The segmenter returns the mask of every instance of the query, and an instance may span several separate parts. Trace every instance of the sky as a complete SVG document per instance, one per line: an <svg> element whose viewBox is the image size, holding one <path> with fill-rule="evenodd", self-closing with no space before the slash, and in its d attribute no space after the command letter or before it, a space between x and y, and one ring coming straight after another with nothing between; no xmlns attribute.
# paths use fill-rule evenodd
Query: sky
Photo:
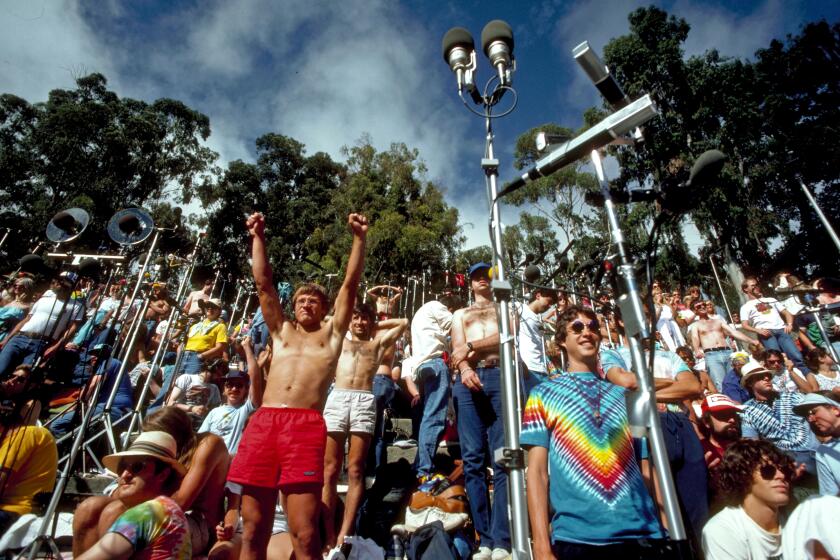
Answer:
<svg viewBox="0 0 840 560"><path fill-rule="evenodd" d="M269 131L284 134L303 142L309 154L322 151L341 161L341 149L368 134L378 150L398 141L418 149L428 168L428 178L443 188L448 202L459 209L468 247L489 243L486 194L480 162L484 147L484 121L470 114L459 101L454 77L441 54L441 39L449 28L460 25L470 30L479 46L482 27L491 20L505 19L514 31L517 70L513 78L519 102L512 114L494 122L502 182L513 177L512 154L517 135L549 121L573 128L581 127L583 110L601 103L596 90L574 63L570 49L586 39L599 54L610 39L628 33L627 14L651 1L627 0L528 1L466 0L460 2L379 0L93 0L0 0L0 92L12 93L33 102L44 101L52 88L74 88L74 78L96 71L105 75L117 95L150 101L162 97L176 98L209 116L213 132L207 144L219 153L221 165L236 159L255 160L254 139ZM714 48L729 56L748 58L775 38L797 33L804 23L826 17L831 23L840 19L840 2L795 0L725 1L676 0L652 3L687 20L692 28L684 48L688 56ZM479 83L493 75L489 62L479 54ZM504 207L502 223L517 223L519 208Z"/></svg>

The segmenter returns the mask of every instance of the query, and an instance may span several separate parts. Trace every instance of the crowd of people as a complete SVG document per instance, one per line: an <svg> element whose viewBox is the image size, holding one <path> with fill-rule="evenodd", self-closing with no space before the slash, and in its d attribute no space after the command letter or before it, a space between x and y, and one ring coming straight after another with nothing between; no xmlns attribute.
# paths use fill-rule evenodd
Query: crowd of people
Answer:
<svg viewBox="0 0 840 560"><path fill-rule="evenodd" d="M347 217L353 238L344 278L334 298L316 283L277 287L267 255L264 217L254 213L246 222L258 308L234 324L211 278L178 302L164 283L151 282L138 299L129 296L132 281L104 283L66 271L47 280L23 272L11 277L0 304L0 535L31 519L40 495L53 490L59 456L67 454L87 410L122 434L135 412L142 416L142 429L103 455L100 463L117 478L109 492L84 500L73 512L72 556L80 558L340 558L356 549L356 557L462 558L504 560L512 551L507 469L495 452L506 445L499 321L490 263L474 263L466 272L468 294L449 288L400 318L401 289L385 285L361 292L368 221L359 213ZM510 327L515 336L521 443L527 453L526 493L534 558L671 558L675 555L660 475L667 470L673 479L688 540L679 546L690 558L840 558L840 540L820 518L840 509L840 377L834 357L840 349L840 324L831 304L840 303L836 282L822 278L806 291L810 301L788 290L782 300L764 295L760 280L748 276L740 286L745 304L732 316L697 286L670 290L655 281L643 300L652 335L643 341L669 464L656 466L643 426L635 426L625 399L641 385L620 312L608 290L594 299L540 285L511 306ZM392 483L387 428L396 409L412 419L415 456L402 509L389 517L377 505ZM367 515L382 516L393 529L384 533L367 532ZM779 274L772 285L786 289L803 285L795 276Z"/></svg>

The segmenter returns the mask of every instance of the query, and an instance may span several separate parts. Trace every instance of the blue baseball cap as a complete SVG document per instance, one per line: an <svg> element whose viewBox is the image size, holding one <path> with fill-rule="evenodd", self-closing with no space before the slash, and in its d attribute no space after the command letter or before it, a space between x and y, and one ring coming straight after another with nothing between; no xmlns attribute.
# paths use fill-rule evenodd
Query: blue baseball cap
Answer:
<svg viewBox="0 0 840 560"><path fill-rule="evenodd" d="M468 277L472 277L475 272L482 270L488 270L492 268L492 265L483 262L479 262L472 265L468 270Z"/></svg>
<svg viewBox="0 0 840 560"><path fill-rule="evenodd" d="M840 403L818 393L810 393L805 395L802 401L793 407L794 413L799 416L807 417L812 408L819 405L823 405L838 408L840 408Z"/></svg>
<svg viewBox="0 0 840 560"><path fill-rule="evenodd" d="M225 380L242 380L246 382L250 380L247 374L237 369L232 369L222 378Z"/></svg>

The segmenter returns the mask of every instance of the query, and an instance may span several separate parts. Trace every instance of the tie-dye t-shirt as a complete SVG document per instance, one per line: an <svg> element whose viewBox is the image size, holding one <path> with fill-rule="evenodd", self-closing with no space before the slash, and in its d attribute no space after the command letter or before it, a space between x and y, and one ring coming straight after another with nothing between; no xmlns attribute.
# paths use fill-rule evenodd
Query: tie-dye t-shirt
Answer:
<svg viewBox="0 0 840 560"><path fill-rule="evenodd" d="M538 385L530 394L524 415L521 442L523 446L540 446L548 449L549 496L552 513L552 540L600 545L620 542L629 539L663 537L653 502L644 485L628 425L623 388L601 380L593 373L575 373L561 376ZM600 411L600 423L595 411Z"/></svg>
<svg viewBox="0 0 840 560"><path fill-rule="evenodd" d="M123 535L132 545L135 552L132 558L145 560L190 559L192 555L191 541L187 519L178 504L168 497L160 496L127 510L114 523L108 531Z"/></svg>

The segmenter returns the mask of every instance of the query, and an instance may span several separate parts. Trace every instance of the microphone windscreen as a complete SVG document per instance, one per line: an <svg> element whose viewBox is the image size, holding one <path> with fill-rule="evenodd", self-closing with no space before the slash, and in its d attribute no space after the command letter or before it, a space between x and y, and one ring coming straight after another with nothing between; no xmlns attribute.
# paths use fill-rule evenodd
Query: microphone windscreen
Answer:
<svg viewBox="0 0 840 560"><path fill-rule="evenodd" d="M444 60L449 61L449 54L452 49L456 47L463 47L469 50L474 50L474 41L472 36L468 30L462 27L453 27L444 36L442 42L442 52Z"/></svg>
<svg viewBox="0 0 840 560"><path fill-rule="evenodd" d="M494 20L485 25L481 35L482 50L488 55L488 48L494 41L502 41L507 44L508 48L512 54L514 47L513 33L511 28L508 23L502 20Z"/></svg>
<svg viewBox="0 0 840 560"><path fill-rule="evenodd" d="M42 257L36 254L27 254L20 258L19 265L21 271L35 274L44 271L46 268Z"/></svg>
<svg viewBox="0 0 840 560"><path fill-rule="evenodd" d="M539 267L535 265L529 265L524 269L524 273L523 273L525 281L529 283L536 283L541 276L541 271Z"/></svg>
<svg viewBox="0 0 840 560"><path fill-rule="evenodd" d="M99 278L102 270L101 264L97 259L89 258L81 261L81 262L78 268L78 276L90 278L96 280Z"/></svg>
<svg viewBox="0 0 840 560"><path fill-rule="evenodd" d="M691 169L688 181L691 186L703 186L707 184L719 174L727 158L725 154L718 150L713 149L705 152L698 157Z"/></svg>

